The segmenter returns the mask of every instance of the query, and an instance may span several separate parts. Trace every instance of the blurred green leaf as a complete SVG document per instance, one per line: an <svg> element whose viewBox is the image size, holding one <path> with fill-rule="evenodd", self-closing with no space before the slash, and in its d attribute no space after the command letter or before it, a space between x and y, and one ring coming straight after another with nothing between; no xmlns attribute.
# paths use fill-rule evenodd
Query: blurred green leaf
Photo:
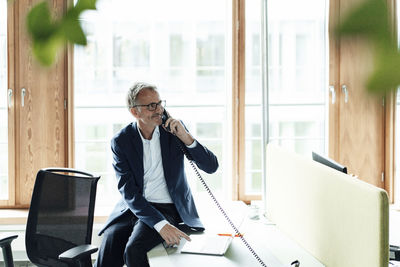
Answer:
<svg viewBox="0 0 400 267"><path fill-rule="evenodd" d="M51 21L51 15L48 4L47 2L42 2L34 6L31 10L27 16L27 27L28 31L34 39L46 39L50 37L56 30L55 26Z"/></svg>
<svg viewBox="0 0 400 267"><path fill-rule="evenodd" d="M73 19L69 19L62 22L62 30L67 40L73 43L81 45L85 45L87 44L87 40L82 28L78 20Z"/></svg>
<svg viewBox="0 0 400 267"><path fill-rule="evenodd" d="M63 43L63 39L55 36L44 41L38 40L33 42L32 47L33 54L38 61L43 65L48 67L52 65L55 61L57 53L58 50L62 47Z"/></svg>
<svg viewBox="0 0 400 267"><path fill-rule="evenodd" d="M34 56L41 64L45 66L49 66L53 64L55 60L57 52L62 45L62 40L58 33L58 25L52 21L51 13L49 7L48 2L45 1L38 4L31 9L27 16L27 28L32 40L32 51Z"/></svg>
<svg viewBox="0 0 400 267"><path fill-rule="evenodd" d="M387 50L377 53L375 68L374 72L370 76L367 82L367 89L371 92L379 94L383 94L397 88L400 84L400 53L396 50Z"/></svg>
<svg viewBox="0 0 400 267"><path fill-rule="evenodd" d="M374 52L373 56L375 61L374 70L368 79L366 86L368 91L373 92L380 95L392 90L396 90L400 83L400 55L397 47L397 43L393 36L393 31L392 26L389 21L389 12L385 0L367 0L354 9L344 18L340 24L336 26L336 32L339 37L351 37L359 35L365 37L367 41L372 42L374 48Z"/></svg>
<svg viewBox="0 0 400 267"><path fill-rule="evenodd" d="M80 12L84 11L85 10L96 10L96 4L97 0L78 0L77 4L75 5L75 9Z"/></svg>
<svg viewBox="0 0 400 267"><path fill-rule="evenodd" d="M363 2L360 6L351 11L350 15L345 18L342 22L337 28L337 30L340 35L353 34L364 34L370 37L378 39L383 38L387 39L390 38L390 29L388 17L388 11L386 3L382 0L368 0Z"/></svg>
<svg viewBox="0 0 400 267"><path fill-rule="evenodd" d="M75 6L70 7L64 15L59 19L55 21L52 17L48 2L44 1L34 6L27 15L27 28L32 40L32 52L36 59L44 66L51 66L55 61L57 53L67 42L74 44L83 45L87 45L87 40L79 19L81 13L86 10L92 10L96 9L96 4L97 0L79 0Z"/></svg>

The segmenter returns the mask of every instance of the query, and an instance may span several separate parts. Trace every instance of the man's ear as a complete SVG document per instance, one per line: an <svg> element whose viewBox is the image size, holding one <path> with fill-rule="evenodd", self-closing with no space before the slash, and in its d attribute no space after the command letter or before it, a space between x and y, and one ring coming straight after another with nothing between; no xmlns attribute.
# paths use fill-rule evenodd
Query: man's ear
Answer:
<svg viewBox="0 0 400 267"><path fill-rule="evenodd" d="M138 112L136 108L130 108L130 113L136 118L138 118Z"/></svg>

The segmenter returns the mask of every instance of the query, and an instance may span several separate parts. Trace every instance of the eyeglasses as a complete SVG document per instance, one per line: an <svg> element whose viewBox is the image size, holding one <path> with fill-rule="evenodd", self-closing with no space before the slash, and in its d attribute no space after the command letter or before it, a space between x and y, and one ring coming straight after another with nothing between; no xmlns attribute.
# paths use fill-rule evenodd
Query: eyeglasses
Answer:
<svg viewBox="0 0 400 267"><path fill-rule="evenodd" d="M164 108L166 104L166 101L165 100L161 100L157 103L152 103L145 105L135 105L132 107L139 107L144 106L142 107L147 107L147 110L152 111L156 110L159 107L157 106L162 106L160 107Z"/></svg>

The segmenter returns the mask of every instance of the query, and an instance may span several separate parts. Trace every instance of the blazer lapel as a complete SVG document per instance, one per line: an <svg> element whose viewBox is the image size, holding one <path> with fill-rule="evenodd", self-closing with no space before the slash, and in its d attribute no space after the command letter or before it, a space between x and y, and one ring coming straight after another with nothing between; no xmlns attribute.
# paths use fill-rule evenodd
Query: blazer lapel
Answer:
<svg viewBox="0 0 400 267"><path fill-rule="evenodd" d="M131 131L131 140L134 148L140 157L143 162L143 145L142 140L139 134L138 129L137 122L136 122L132 124Z"/></svg>
<svg viewBox="0 0 400 267"><path fill-rule="evenodd" d="M171 135L165 131L162 127L159 127L160 135L160 142L162 161L163 165L164 175L166 179L166 181L168 181L167 176L168 178L168 166L167 166L169 161L168 159L168 155L170 155L170 148L168 145L168 139L169 139Z"/></svg>
<svg viewBox="0 0 400 267"><path fill-rule="evenodd" d="M136 123L132 123L132 127L130 129L130 133L131 139L130 137L131 143L132 148L133 146L133 152L137 152L134 154L130 155L130 158L127 160L134 161L132 166L138 166L138 171L140 172L135 174L141 177L140 183L141 181L141 185L143 185L144 168L143 167L143 143L138 131L137 123L135 122Z"/></svg>

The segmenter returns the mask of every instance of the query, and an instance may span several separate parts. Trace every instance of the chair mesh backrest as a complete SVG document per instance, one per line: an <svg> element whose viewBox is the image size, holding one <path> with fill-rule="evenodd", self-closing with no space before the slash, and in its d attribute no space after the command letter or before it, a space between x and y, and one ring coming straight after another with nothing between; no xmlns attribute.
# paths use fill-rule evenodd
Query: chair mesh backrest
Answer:
<svg viewBox="0 0 400 267"><path fill-rule="evenodd" d="M58 255L70 248L78 245L91 243L93 223L96 188L99 177L88 177L81 174L76 174L79 176L68 175L50 170L40 170L37 175L31 201L26 231L26 248L29 259L36 264L46 266L67 266L58 260Z"/></svg>

